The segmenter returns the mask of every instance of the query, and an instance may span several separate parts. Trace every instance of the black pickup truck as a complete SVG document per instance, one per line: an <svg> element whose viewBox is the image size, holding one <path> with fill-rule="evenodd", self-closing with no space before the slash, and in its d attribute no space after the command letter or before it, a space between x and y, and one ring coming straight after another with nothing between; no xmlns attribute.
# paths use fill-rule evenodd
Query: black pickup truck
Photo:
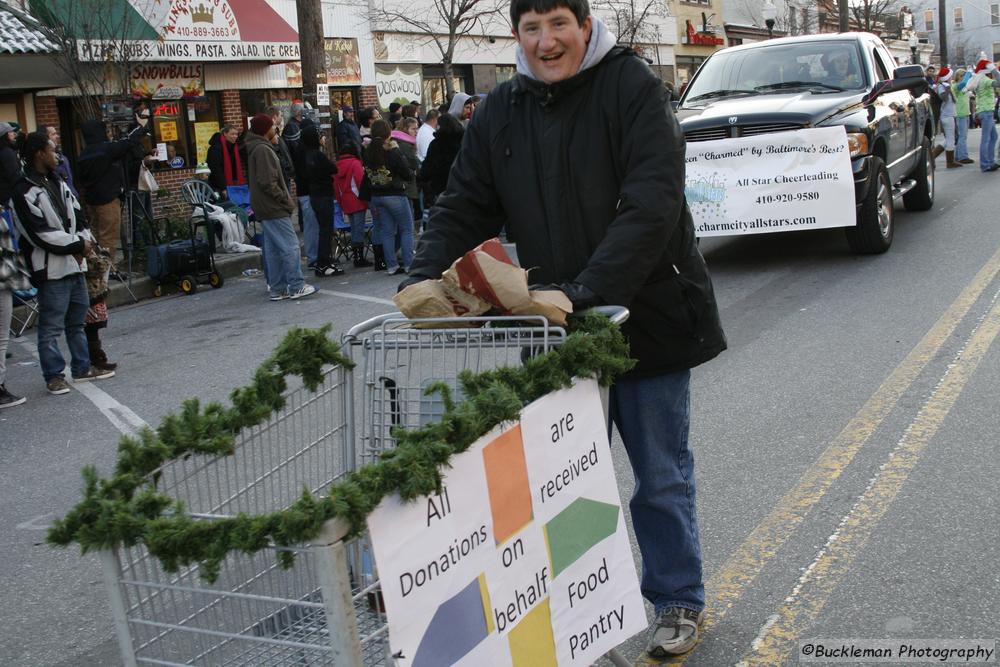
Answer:
<svg viewBox="0 0 1000 667"><path fill-rule="evenodd" d="M719 50L702 64L675 108L687 142L717 140L807 128L843 126L847 134L855 183L857 225L844 228L852 250L862 253L882 253L890 248L894 231L894 199L901 197L907 210L929 210L934 204L934 161L931 148L935 124L921 66L898 66L881 39L869 33L840 33L776 39Z"/></svg>

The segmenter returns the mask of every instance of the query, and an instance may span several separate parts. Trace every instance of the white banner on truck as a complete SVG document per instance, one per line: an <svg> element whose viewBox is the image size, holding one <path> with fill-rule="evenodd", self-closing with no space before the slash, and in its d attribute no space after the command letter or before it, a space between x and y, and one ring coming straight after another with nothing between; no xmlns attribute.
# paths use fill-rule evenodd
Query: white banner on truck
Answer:
<svg viewBox="0 0 1000 667"><path fill-rule="evenodd" d="M856 223L854 185L846 133L842 127L808 129L724 140L687 143L685 195L693 216L696 235L702 237L753 234L808 229L852 226Z"/></svg>

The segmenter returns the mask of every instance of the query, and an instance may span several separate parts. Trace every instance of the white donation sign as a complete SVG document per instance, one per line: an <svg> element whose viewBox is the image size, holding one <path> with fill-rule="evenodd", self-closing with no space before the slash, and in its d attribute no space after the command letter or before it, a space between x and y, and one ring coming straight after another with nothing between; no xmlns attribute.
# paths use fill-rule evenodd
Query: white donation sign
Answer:
<svg viewBox="0 0 1000 667"><path fill-rule="evenodd" d="M846 135L843 127L809 129L714 141L688 143L686 151L686 176L685 195L693 216L696 235L700 237L752 234L807 229L852 226L856 224L854 184Z"/></svg>
<svg viewBox="0 0 1000 667"><path fill-rule="evenodd" d="M505 665L541 667L591 664L604 653L648 626L614 475L605 421L596 381L586 380L536 401L523 410L520 422L500 425L452 460L439 494L403 504L398 496L387 497L370 516L368 522L388 620L390 646L398 665L414 667Z"/></svg>

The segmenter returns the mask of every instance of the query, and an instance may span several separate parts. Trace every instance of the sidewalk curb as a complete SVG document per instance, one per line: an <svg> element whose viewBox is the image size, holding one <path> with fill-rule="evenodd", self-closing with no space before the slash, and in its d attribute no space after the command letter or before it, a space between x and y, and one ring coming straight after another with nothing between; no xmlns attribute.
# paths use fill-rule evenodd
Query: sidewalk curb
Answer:
<svg viewBox="0 0 1000 667"><path fill-rule="evenodd" d="M216 254L216 268L224 279L234 278L241 275L243 271L249 268L261 269L261 253L236 253L232 254ZM134 303L128 291L128 284L112 279L109 283L111 287L107 302L110 309L122 305L129 305ZM157 283L146 275L132 278L131 289L137 301L143 301L151 298L155 298L154 293ZM162 286L164 295L181 292L175 281L167 281ZM208 284L199 283L198 290L212 289Z"/></svg>
<svg viewBox="0 0 1000 667"><path fill-rule="evenodd" d="M145 274L138 276L134 276L131 282L131 290L135 297L134 302L128 290L129 285L114 279L109 280L110 293L107 298L107 304L110 309L123 305L129 305L154 298L154 290L158 284ZM245 269L262 269L262 253L216 254L216 268L224 279L239 277ZM181 292L175 282L170 281L163 284L164 295ZM21 320L26 316L26 306L16 306L13 313ZM213 288L206 284L198 284L198 290L208 290ZM29 329L34 329L37 324L36 320Z"/></svg>

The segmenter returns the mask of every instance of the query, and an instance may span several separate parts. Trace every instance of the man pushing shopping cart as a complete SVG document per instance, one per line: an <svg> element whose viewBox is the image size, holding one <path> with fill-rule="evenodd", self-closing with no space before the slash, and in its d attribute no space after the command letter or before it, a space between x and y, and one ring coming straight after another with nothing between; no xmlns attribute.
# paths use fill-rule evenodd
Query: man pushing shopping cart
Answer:
<svg viewBox="0 0 1000 667"><path fill-rule="evenodd" d="M495 88L471 120L445 192L437 199L404 286L440 277L456 258L506 228L515 241L520 265L532 268L532 282L565 292L577 309L604 304L623 304L632 314L623 328L637 366L611 388L610 417L621 435L636 478L636 490L630 504L634 529L642 557L642 593L654 606L657 618L647 649L654 658L685 653L695 646L705 609L701 557L695 506L694 462L689 447L690 369L719 355L726 347L710 277L696 244L692 218L684 198L684 140L669 103L669 93L641 58L629 49L617 46L607 27L591 13L587 0L513 0L510 12L517 49L517 76Z"/></svg>

